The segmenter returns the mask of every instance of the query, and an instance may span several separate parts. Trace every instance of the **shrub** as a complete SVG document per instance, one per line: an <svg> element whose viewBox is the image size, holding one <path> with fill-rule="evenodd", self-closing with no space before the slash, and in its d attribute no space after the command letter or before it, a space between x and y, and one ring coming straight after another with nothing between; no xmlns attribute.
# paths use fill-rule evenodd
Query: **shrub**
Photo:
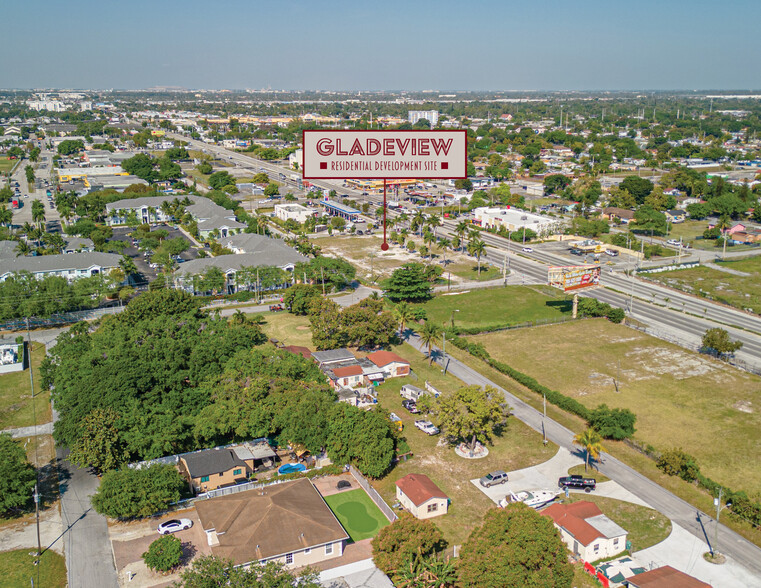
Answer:
<svg viewBox="0 0 761 588"><path fill-rule="evenodd" d="M154 571L167 572L179 565L182 555L182 543L177 537L170 535L165 535L151 543L147 552L143 553L142 557L148 567Z"/></svg>
<svg viewBox="0 0 761 588"><path fill-rule="evenodd" d="M127 519L151 516L166 509L169 505L179 500L186 482L173 466L160 464L138 469L127 468L108 472L102 477L100 486L91 499L94 509L99 513L112 518Z"/></svg>
<svg viewBox="0 0 761 588"><path fill-rule="evenodd" d="M669 476L678 476L684 480L690 482L695 481L700 474L699 468L694 457L687 454L679 448L672 448L663 453L657 462L657 467Z"/></svg>
<svg viewBox="0 0 761 588"><path fill-rule="evenodd" d="M634 425L636 421L636 415L627 409L610 409L607 405L602 404L589 413L588 424L599 432L601 436L608 439L621 440L632 436L635 432Z"/></svg>

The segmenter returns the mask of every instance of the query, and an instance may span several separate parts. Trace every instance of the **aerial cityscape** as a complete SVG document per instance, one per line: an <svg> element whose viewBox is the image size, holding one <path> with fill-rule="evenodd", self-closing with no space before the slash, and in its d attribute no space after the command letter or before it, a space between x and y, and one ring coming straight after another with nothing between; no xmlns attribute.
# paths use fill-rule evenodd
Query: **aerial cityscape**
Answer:
<svg viewBox="0 0 761 588"><path fill-rule="evenodd" d="M761 6L739 0L724 9L704 2L608 6L591 0L574 7L552 0L541 7L489 2L480 7L437 3L251 5L233 1L223 8L192 2L103 6L86 0L74 4L9 5L7 40L24 51L5 57L0 69L0 469L0 586L70 588L162 587L485 588L712 588L761 587L761 79L750 64L761 52L753 26ZM61 27L84 33L65 41Z"/></svg>

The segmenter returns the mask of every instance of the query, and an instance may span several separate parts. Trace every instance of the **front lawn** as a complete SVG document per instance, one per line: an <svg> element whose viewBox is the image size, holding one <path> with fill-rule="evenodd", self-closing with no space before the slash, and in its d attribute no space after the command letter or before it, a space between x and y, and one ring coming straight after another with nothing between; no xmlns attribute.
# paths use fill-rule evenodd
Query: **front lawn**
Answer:
<svg viewBox="0 0 761 588"><path fill-rule="evenodd" d="M261 327L264 333L270 338L276 339L284 345L291 345L302 346L313 348L310 324L308 317L295 315L287 311L273 312L269 312L258 313L258 315L264 318L265 322Z"/></svg>
<svg viewBox="0 0 761 588"><path fill-rule="evenodd" d="M32 586L41 586L47 588L65 588L67 584L66 566L64 557L53 551L45 551L42 556L38 567L34 566L34 549L29 548L5 552L0 552L0 577L5 588L28 588Z"/></svg>
<svg viewBox="0 0 761 588"><path fill-rule="evenodd" d="M374 537L383 527L389 524L388 520L363 489L360 488L332 495L323 498L350 536L351 540L355 542Z"/></svg>
<svg viewBox="0 0 761 588"><path fill-rule="evenodd" d="M28 369L21 371L0 375L0 430L14 428L30 426L34 425L34 412L36 408L37 424L50 422L52 418L50 403L50 394L48 390L42 390L40 384L39 367L45 354L45 345L38 342L32 342L32 359L34 382L36 395L32 400L30 377Z"/></svg>

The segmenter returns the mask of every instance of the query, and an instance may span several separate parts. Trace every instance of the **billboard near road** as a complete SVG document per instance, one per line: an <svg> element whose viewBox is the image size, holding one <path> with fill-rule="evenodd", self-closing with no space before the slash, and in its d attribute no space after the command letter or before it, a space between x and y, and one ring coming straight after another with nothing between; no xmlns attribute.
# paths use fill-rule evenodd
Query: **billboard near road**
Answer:
<svg viewBox="0 0 761 588"><path fill-rule="evenodd" d="M562 289L566 292L596 287L599 286L601 271L600 265L578 265L576 266L554 266L548 268L548 273L549 285Z"/></svg>
<svg viewBox="0 0 761 588"><path fill-rule="evenodd" d="M303 179L463 179L467 177L467 130L462 130L323 130L303 130Z"/></svg>

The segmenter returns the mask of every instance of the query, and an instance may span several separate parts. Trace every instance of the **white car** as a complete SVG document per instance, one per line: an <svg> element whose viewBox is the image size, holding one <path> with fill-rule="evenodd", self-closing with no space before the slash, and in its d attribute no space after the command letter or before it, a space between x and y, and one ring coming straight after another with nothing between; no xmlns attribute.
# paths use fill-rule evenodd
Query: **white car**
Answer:
<svg viewBox="0 0 761 588"><path fill-rule="evenodd" d="M438 428L430 421L426 420L416 420L414 424L420 430L429 435L435 435L440 432Z"/></svg>
<svg viewBox="0 0 761 588"><path fill-rule="evenodd" d="M673 246L678 247L682 244L681 243L679 240L671 239L667 241L667 244Z"/></svg>
<svg viewBox="0 0 761 588"><path fill-rule="evenodd" d="M522 250L524 252L529 253L533 252L533 249L530 247L523 247Z"/></svg>
<svg viewBox="0 0 761 588"><path fill-rule="evenodd" d="M180 519L171 519L160 524L157 529L158 533L163 535L191 528L193 524L192 520L184 518Z"/></svg>

